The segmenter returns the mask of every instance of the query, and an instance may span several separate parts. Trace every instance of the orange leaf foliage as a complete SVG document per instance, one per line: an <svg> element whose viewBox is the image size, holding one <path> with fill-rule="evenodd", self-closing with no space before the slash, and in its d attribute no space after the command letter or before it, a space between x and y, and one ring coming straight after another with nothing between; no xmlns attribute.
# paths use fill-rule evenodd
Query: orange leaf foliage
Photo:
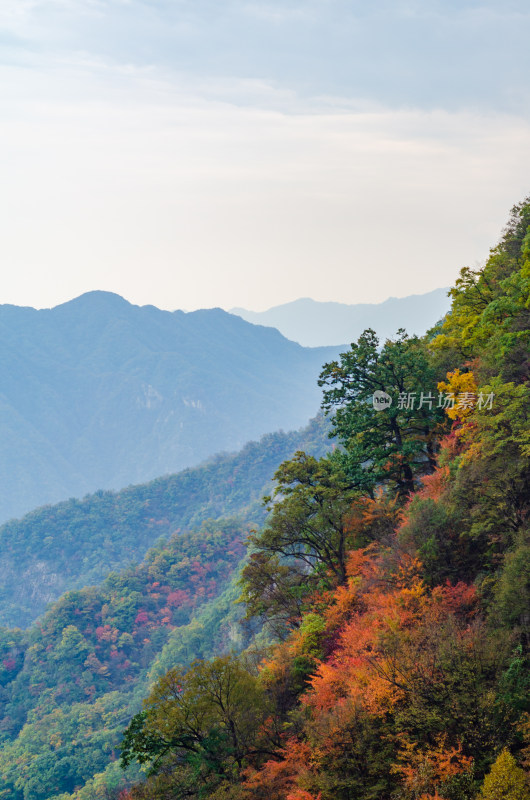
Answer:
<svg viewBox="0 0 530 800"><path fill-rule="evenodd" d="M435 747L422 751L418 751L414 743L402 737L402 747L398 755L401 763L393 767L393 771L402 775L405 788L425 800L432 798L439 798L436 785L470 769L472 764L472 759L463 755L461 746L449 748L446 747L446 735L442 734L438 739Z"/></svg>
<svg viewBox="0 0 530 800"><path fill-rule="evenodd" d="M383 723L400 703L427 680L434 685L445 678L438 665L436 632L447 623L454 625L455 635L471 643L473 634L471 623L476 611L476 590L465 584L438 586L429 592L420 577L421 565L415 556L392 548L370 546L350 553L348 564L348 584L333 591L330 604L319 615L331 644L331 654L319 663L300 702L306 722L306 740L289 739L279 755L281 759L267 762L261 769L248 775L247 785L253 797L265 800L318 800L314 793L323 758L333 750L342 733L364 714ZM469 768L471 760L463 756L459 747L447 747L443 738L428 752L416 752L414 743L400 740L399 764L395 770L408 788L414 787L414 796L426 800L445 800L436 792L438 783ZM271 680L281 683L288 680L290 666L299 649L302 634L297 630L290 639L277 647L273 656L264 668ZM444 477L430 481L425 491L436 493Z"/></svg>
<svg viewBox="0 0 530 800"><path fill-rule="evenodd" d="M438 501L449 484L450 475L448 466L437 467L434 472L430 475L423 476L422 481L422 488L415 493L415 497L428 498Z"/></svg>
<svg viewBox="0 0 530 800"><path fill-rule="evenodd" d="M279 754L283 760L270 760L258 771L247 771L245 785L251 792L253 798L263 798L267 800L284 800L288 796L294 800L319 800L308 793L304 796L299 789L295 786L295 782L303 778L304 774L308 773L311 762L311 749L308 744L291 738L285 744Z"/></svg>
<svg viewBox="0 0 530 800"><path fill-rule="evenodd" d="M436 587L429 595L416 573L417 561L412 557L403 567L402 580L390 582L382 580L375 557L368 563L365 555L357 555L357 567L364 575L369 588L341 589L337 592L338 604L329 608L326 618L333 625L348 606L348 590L355 599L355 605L341 627L336 647L331 657L321 664L311 680L311 689L302 699L302 703L312 710L317 717L332 711L336 715L339 710L358 708L376 716L386 715L405 694L408 680L412 680L430 658L428 650L428 632L433 630L450 615L457 614L466 618L474 613L476 594L474 587L460 583L455 586Z"/></svg>

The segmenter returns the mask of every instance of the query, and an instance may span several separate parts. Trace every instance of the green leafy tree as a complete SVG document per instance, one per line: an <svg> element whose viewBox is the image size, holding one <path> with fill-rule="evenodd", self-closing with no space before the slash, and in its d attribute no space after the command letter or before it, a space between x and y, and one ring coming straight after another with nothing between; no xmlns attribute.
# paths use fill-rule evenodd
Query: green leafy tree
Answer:
<svg viewBox="0 0 530 800"><path fill-rule="evenodd" d="M263 567L271 573L272 583L278 589L284 584L286 588L298 590L300 584L282 563L297 565L298 577L304 579L306 584L311 583L310 574L329 573L338 584L346 581L346 561L349 543L346 519L353 502L359 497L359 493L343 470L341 464L331 457L317 459L300 451L290 460L284 462L275 473L276 488L272 497L266 497L264 501L270 512L266 524L260 533L249 538L260 555L251 557L251 562L244 572L244 578L247 582L246 599L252 603L265 596L263 574L257 569L260 558ZM273 560L267 564L266 558Z"/></svg>
<svg viewBox="0 0 530 800"><path fill-rule="evenodd" d="M62 632L61 640L57 645L55 654L57 661L66 662L71 669L71 662L82 662L87 656L90 651L90 647L75 625L68 625Z"/></svg>
<svg viewBox="0 0 530 800"><path fill-rule="evenodd" d="M491 410L474 410L473 421L475 426L476 454L471 465L465 462L456 477L455 490L461 504L471 507L472 535L476 538L484 533L488 535L490 546L498 550L512 544L519 530L527 528L530 511L530 433L528 423L528 410L530 406L530 387L524 384L502 383L499 378L493 378L489 385L483 388L484 394L492 394L493 398ZM481 503L472 503L478 494Z"/></svg>
<svg viewBox="0 0 530 800"><path fill-rule="evenodd" d="M500 241L492 250L489 259L483 269L475 271L465 266L450 293L453 301L451 309L432 344L434 352L447 352L452 354L453 367L480 356L480 376L487 381L490 376L500 374L503 381L527 381L530 374L530 196L522 202L514 206Z"/></svg>
<svg viewBox="0 0 530 800"><path fill-rule="evenodd" d="M326 413L334 412L332 419L333 431L345 449L342 460L348 474L359 488L372 496L376 484L387 483L403 497L414 491L415 477L433 471L435 464L437 426L443 419L443 410L439 408L436 393L436 375L430 364L425 344L416 337L408 337L404 330L400 330L395 341L388 340L380 350L376 333L368 328L340 359L326 364L320 376L319 385L325 387L322 406ZM382 392L390 396L392 402L390 406L381 410L374 409L373 398L374 392Z"/></svg>
<svg viewBox="0 0 530 800"><path fill-rule="evenodd" d="M277 554L272 555L268 552L258 549L250 554L248 561L243 570L240 583L242 590L240 601L245 603L247 621L257 616L261 618L278 638L283 638L291 628L298 626L303 610L303 599L309 588L315 582L305 570L301 570L292 560L288 563L282 562Z"/></svg>
<svg viewBox="0 0 530 800"><path fill-rule="evenodd" d="M266 719L269 710L265 694L257 678L252 675L235 656L224 656L209 661L196 661L187 672L174 668L161 677L146 702L144 711L134 717L124 736L121 761L124 767L135 760L142 764L148 764L154 781L160 783L159 775L169 774L173 797L202 797L223 783L238 783L242 768L263 751L263 743L259 741L260 723Z"/></svg>

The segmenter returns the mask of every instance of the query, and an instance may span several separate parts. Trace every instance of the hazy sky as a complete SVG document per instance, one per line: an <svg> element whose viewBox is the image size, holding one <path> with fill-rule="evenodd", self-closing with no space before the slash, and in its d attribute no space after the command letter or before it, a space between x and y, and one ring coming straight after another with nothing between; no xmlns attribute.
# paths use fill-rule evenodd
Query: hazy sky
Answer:
<svg viewBox="0 0 530 800"><path fill-rule="evenodd" d="M118 292L134 303L180 308L243 306L258 310L302 296L347 302L375 302L451 284L461 266L481 263L499 234L511 206L530 192L530 7L526 0L394 0L269 0L0 0L1 302L49 307L93 288Z"/></svg>

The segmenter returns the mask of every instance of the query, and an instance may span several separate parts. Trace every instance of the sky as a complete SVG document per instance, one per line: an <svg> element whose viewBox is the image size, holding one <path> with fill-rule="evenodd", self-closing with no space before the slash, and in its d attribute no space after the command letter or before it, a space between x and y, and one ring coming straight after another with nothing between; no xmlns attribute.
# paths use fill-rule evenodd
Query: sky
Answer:
<svg viewBox="0 0 530 800"><path fill-rule="evenodd" d="M497 240L511 207L530 193L530 7L525 0L268 0L1 0L0 13L0 303L49 307L96 288L116 292L132 302L170 309L237 306L260 310L301 297L350 303L376 302L451 285L462 266L480 266Z"/></svg>

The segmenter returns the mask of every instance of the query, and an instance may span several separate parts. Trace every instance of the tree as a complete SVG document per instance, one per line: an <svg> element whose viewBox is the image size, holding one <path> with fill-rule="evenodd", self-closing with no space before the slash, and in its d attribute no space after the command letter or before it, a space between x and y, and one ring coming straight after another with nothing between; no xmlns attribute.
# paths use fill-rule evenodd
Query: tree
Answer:
<svg viewBox="0 0 530 800"><path fill-rule="evenodd" d="M265 621L276 637L283 638L290 629L297 627L302 614L304 597L314 580L291 563L282 563L278 556L258 549L250 554L248 561L242 572L241 581L242 590L241 601L245 602L247 620L260 616Z"/></svg>
<svg viewBox="0 0 530 800"><path fill-rule="evenodd" d="M530 375L529 347L530 343L530 311L528 300L530 289L530 196L513 207L508 223L498 244L491 252L489 259L483 269L475 271L465 266L450 293L452 306L432 344L433 352L452 352L454 367L460 362L480 357L479 382L487 381L490 376L499 374L504 381L524 382Z"/></svg>
<svg viewBox="0 0 530 800"><path fill-rule="evenodd" d="M292 459L282 463L274 476L277 483L273 496L263 500L271 513L261 533L250 538L251 543L261 552L272 558L288 559L303 566L302 572L306 574L316 571L329 572L337 583L344 583L346 579L346 560L349 547L346 517L359 493L338 463L331 457L317 459L299 450Z"/></svg>
<svg viewBox="0 0 530 800"><path fill-rule="evenodd" d="M235 656L224 656L208 661L195 661L187 672L174 668L159 679L145 705L145 709L133 718L124 736L121 761L124 768L133 761L149 765L151 776L168 774L175 797L200 797L202 791L210 791L222 783L237 783L241 772L251 756L258 756L263 745L259 742L260 724L267 716L268 708L265 693L257 680Z"/></svg>
<svg viewBox="0 0 530 800"><path fill-rule="evenodd" d="M378 338L373 330L367 328L349 351L341 354L340 360L326 364L320 376L319 385L325 387L322 407L328 415L334 409L332 420L333 431L345 449L342 460L347 473L357 487L373 496L376 484L387 483L404 497L414 491L415 477L433 471L435 466L436 428L443 420L443 409L438 407L435 372L429 364L425 345L416 337L408 337L404 330L399 330L395 341L388 340L380 351ZM376 391L391 397L391 405L378 411L374 406L373 397Z"/></svg>
<svg viewBox="0 0 530 800"><path fill-rule="evenodd" d="M499 755L485 779L477 800L530 800L530 788L524 771L517 766L514 758L506 748Z"/></svg>

